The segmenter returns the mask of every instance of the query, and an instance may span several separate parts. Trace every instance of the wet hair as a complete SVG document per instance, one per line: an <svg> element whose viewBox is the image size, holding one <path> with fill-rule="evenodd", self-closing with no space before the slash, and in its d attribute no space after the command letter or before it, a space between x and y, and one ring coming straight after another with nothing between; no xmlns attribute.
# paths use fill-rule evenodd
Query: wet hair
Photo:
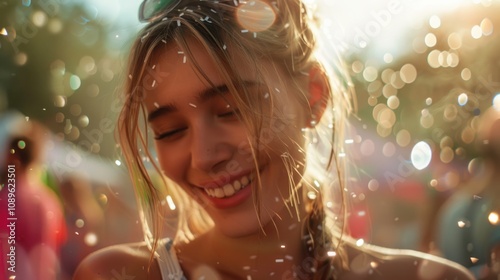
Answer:
<svg viewBox="0 0 500 280"><path fill-rule="evenodd" d="M259 156L269 144L259 136L276 121L286 125L287 120L281 104L286 104L286 100L281 100L274 88L263 88L261 94L254 94L245 87L243 79L236 70L243 63L256 70L257 78L262 84L269 85L269 77L260 62L268 61L291 79L299 101L308 113L313 113L309 106L307 85L302 82L312 67L320 67L328 78L330 95L327 100L321 100L328 105L325 114L307 133L312 145L307 145L308 162L296 162L285 150L282 157L292 185L292 174L304 170L304 184L299 190L290 186L292 199L302 194L308 211L304 227L304 245L314 264L311 270L313 279L330 279L334 273L346 267L347 260L341 242L341 235L344 230L344 194L345 162L341 156L346 116L351 109L349 85L340 63L327 64L319 51L314 19L300 0L254 1L267 4L268 17L275 16L269 27L256 31L246 27L236 15L243 4L232 0L209 1L197 0L184 0L171 11L147 25L141 32L133 44L129 64L129 74L125 87L124 105L118 123L120 144L135 187L143 222L145 238L153 253L158 249L162 223L165 223L164 199L168 194L175 199L179 215L176 240L191 239L209 229L213 223L202 207L191 199L177 186L167 178L160 177L163 183L157 184L153 183L158 176L150 174L145 164L151 164L159 175L161 171L150 152L150 137L146 131L147 124L144 97L157 84L151 71L156 68L157 58L166 47L175 44L193 65L200 78L213 86L203 69L198 65L190 49L190 40L194 40L201 44L223 78L236 107L240 110L240 120L256 139L249 139L252 160L257 168ZM254 202L257 212L261 214L259 200L261 185L258 177L259 186L254 190ZM332 202L332 195L337 195L336 207L325 207L326 202ZM337 252L333 259L326 254L331 251ZM313 192L313 197L304 195Z"/></svg>

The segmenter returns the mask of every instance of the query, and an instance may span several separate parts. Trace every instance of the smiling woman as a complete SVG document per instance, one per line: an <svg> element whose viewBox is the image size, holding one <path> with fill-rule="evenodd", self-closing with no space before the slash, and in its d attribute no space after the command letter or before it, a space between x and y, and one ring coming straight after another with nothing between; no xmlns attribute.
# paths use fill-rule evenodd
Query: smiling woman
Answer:
<svg viewBox="0 0 500 280"><path fill-rule="evenodd" d="M429 279L429 275L443 278L470 279L468 273L460 267L444 260L413 252L388 250L366 245L356 244L344 235L343 216L345 211L344 192L346 171L343 150L345 119L350 110L350 94L340 68L332 70L319 57L313 26L315 20L300 0L259 1L198 0L164 1L143 1L140 18L151 21L138 37L133 47L129 65L130 74L126 86L126 99L119 121L120 141L136 190L144 223L145 243L120 245L96 252L82 263L74 279L110 279L118 273L140 279L410 279ZM165 236L163 230L169 223L172 212L178 216L174 235ZM150 161L162 178L163 183L157 183L145 165ZM150 147L150 134L154 134L154 152Z"/></svg>

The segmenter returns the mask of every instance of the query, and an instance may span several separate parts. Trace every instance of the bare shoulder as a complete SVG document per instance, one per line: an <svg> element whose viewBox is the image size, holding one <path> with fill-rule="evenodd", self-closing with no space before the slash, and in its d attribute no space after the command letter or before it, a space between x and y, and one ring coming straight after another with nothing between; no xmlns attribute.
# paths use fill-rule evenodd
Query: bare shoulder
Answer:
<svg viewBox="0 0 500 280"><path fill-rule="evenodd" d="M363 245L361 248L353 244L347 244L347 249L350 262L349 266L350 270L345 273L343 279L413 279L417 280L422 279L475 280L473 276L467 269L460 265L451 261L425 253L409 250L389 249L371 245Z"/></svg>
<svg viewBox="0 0 500 280"><path fill-rule="evenodd" d="M81 280L94 279L98 280L121 279L161 279L160 272L155 260L150 266L150 253L144 242L140 243L133 243L116 245L101 249L87 256L79 265L73 277L73 280Z"/></svg>

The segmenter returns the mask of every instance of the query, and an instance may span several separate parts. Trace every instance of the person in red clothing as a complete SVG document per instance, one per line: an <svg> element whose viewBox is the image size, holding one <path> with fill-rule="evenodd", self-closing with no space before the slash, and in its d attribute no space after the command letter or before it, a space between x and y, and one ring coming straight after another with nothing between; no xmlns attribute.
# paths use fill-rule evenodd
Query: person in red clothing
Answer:
<svg viewBox="0 0 500 280"><path fill-rule="evenodd" d="M1 160L1 176L2 188L0 192L0 221L2 225L0 232L2 252L2 269L1 274L6 274L1 279L56 279L59 269L58 253L64 240L65 228L62 207L55 193L42 183L41 179L43 153L45 146L46 133L43 127L37 123L29 121L19 114L15 113L9 113L0 118L0 125L3 131L2 136L3 148Z"/></svg>

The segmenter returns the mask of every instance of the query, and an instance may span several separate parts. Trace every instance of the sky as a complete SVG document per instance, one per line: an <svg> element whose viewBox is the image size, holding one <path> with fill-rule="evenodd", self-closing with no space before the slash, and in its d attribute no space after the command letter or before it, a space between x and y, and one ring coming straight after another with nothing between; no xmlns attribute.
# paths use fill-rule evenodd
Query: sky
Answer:
<svg viewBox="0 0 500 280"><path fill-rule="evenodd" d="M390 52L397 55L399 49L402 49L394 39L406 32L420 27L415 24L425 22L421 19L429 18L433 15L452 10L465 3L481 3L486 5L497 0L377 0L302 0L308 4L317 8L318 13L321 13L336 40L343 42L346 48L354 52L365 47L369 44L376 44L376 48L371 48L376 52ZM142 0L93 0L88 2L88 9L97 16L112 25L114 39L119 39L121 35L126 35L142 26L137 19L137 10Z"/></svg>

